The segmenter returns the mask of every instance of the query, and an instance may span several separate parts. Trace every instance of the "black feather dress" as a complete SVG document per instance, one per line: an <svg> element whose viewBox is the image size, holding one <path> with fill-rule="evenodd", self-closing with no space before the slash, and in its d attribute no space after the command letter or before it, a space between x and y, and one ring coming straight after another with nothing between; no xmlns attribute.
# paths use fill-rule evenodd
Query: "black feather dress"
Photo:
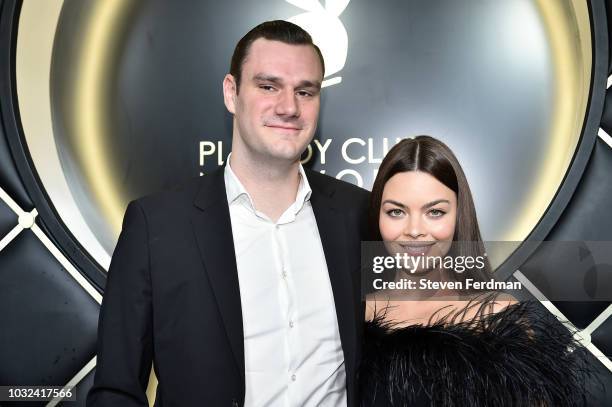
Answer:
<svg viewBox="0 0 612 407"><path fill-rule="evenodd" d="M430 326L416 325L398 328L384 321L384 315L377 315L373 321L366 322L364 352L360 374L362 406L459 406L520 406L555 407L588 405L585 384L591 375L587 366L587 350L574 340L572 333L536 302L525 302L512 305L499 312L486 314L467 322L457 322L461 312L446 316Z"/></svg>

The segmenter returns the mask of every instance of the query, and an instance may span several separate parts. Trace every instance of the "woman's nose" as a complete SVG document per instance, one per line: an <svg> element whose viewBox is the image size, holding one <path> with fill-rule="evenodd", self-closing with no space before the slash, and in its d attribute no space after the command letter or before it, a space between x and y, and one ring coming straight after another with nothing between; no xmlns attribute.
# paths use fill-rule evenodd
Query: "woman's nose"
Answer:
<svg viewBox="0 0 612 407"><path fill-rule="evenodd" d="M422 223L419 217L411 217L413 216L407 218L405 227L403 233L405 236L414 239L425 236L425 232L424 232Z"/></svg>

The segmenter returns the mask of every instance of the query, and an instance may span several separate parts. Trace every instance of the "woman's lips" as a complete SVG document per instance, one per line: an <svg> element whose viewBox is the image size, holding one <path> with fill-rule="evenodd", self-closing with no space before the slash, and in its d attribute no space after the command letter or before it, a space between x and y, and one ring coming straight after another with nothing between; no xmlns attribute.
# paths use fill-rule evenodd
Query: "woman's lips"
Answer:
<svg viewBox="0 0 612 407"><path fill-rule="evenodd" d="M431 248L436 242L400 242L398 246L402 247L403 251L413 256L418 256L425 255L429 252Z"/></svg>

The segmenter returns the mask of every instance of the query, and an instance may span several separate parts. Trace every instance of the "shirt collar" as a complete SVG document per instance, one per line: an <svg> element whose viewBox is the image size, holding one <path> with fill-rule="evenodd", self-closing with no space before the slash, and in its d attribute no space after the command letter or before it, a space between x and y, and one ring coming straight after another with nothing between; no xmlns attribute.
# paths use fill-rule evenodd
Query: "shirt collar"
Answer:
<svg viewBox="0 0 612 407"><path fill-rule="evenodd" d="M230 205L240 197L244 195L253 203L250 196L238 178L232 170L230 165L230 161L231 153L227 156L226 164L224 171L224 178L228 203Z"/></svg>
<svg viewBox="0 0 612 407"><path fill-rule="evenodd" d="M296 195L296 200L294 204L295 212L296 213L301 209L305 202L309 201L312 191L305 173L305 170L300 162L298 169L300 176L300 182L298 187L298 191Z"/></svg>
<svg viewBox="0 0 612 407"><path fill-rule="evenodd" d="M249 202L251 207L255 208L251 197L248 192L235 174L231 168L230 162L231 152L227 158L224 173L224 178L228 203L230 205L239 199L244 196ZM305 202L309 201L312 193L310 185L306 176L305 171L301 163L300 163L298 167L300 178L296 199L293 205L295 214L301 209Z"/></svg>

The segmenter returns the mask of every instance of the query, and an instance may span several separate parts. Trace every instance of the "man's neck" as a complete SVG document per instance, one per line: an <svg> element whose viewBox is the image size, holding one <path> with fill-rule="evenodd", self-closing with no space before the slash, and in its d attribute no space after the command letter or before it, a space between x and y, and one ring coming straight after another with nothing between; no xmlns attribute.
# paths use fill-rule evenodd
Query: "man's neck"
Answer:
<svg viewBox="0 0 612 407"><path fill-rule="evenodd" d="M299 170L299 161L283 163L282 161L268 162L250 160L238 154L232 153L229 164L233 172L250 195L257 210L263 213L275 222L291 204L295 201L300 181Z"/></svg>

